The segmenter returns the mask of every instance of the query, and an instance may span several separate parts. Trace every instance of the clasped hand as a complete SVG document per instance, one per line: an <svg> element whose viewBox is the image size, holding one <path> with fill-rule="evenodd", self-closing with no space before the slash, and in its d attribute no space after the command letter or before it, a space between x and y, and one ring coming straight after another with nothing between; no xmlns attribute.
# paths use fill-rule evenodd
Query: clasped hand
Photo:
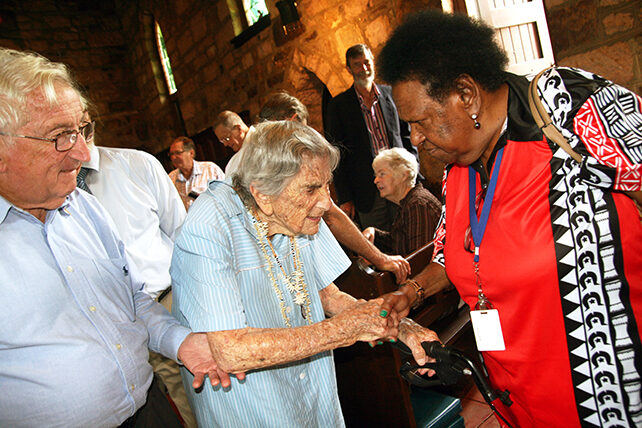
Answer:
<svg viewBox="0 0 642 428"><path fill-rule="evenodd" d="M394 304L389 306L384 303L390 303L387 295L366 302L361 301L348 312L357 320L363 322L364 330L358 340L369 342L372 346L383 340L390 341L400 340L409 347L415 360L419 366L434 361L427 356L422 346L422 342L439 341L437 334L433 331L420 325L404 316L408 313L409 307L401 302L401 296L394 296L393 300L400 302L398 306L402 309L402 313L396 312ZM426 373L433 374L428 369L419 370L420 374ZM355 316L360 313L364 316Z"/></svg>
<svg viewBox="0 0 642 428"><path fill-rule="evenodd" d="M190 333L183 342L179 348L178 353L178 358L184 365L194 376L194 380L192 385L194 389L200 388L203 384L205 375L209 376L211 385L215 386L219 384L225 389L231 385L230 375L219 368L211 353L206 333ZM244 372L235 374L238 380L243 380L245 376Z"/></svg>

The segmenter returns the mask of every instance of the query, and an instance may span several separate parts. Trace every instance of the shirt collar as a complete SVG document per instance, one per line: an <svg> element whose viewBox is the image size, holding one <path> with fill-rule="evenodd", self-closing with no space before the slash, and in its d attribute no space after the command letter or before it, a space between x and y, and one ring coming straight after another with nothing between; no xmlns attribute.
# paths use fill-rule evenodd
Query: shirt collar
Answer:
<svg viewBox="0 0 642 428"><path fill-rule="evenodd" d="M201 175L203 169L199 162L195 160L193 160L193 165L192 176Z"/></svg>
<svg viewBox="0 0 642 428"><path fill-rule="evenodd" d="M0 196L0 224L2 224L5 220L7 216L9 211L12 206L4 197Z"/></svg>
<svg viewBox="0 0 642 428"><path fill-rule="evenodd" d="M88 146L90 153L90 160L82 164L82 167L97 171L100 171L100 152L98 149L98 147L93 144L89 144Z"/></svg>
<svg viewBox="0 0 642 428"><path fill-rule="evenodd" d="M372 89L373 97L373 106L377 103L379 98L381 94L376 84L374 82L373 85ZM362 108L366 109L364 101L362 96L359 91L357 91L355 86L355 91L357 95L359 102L362 107Z"/></svg>
<svg viewBox="0 0 642 428"><path fill-rule="evenodd" d="M9 212L12 208L21 212L25 213L25 215L31 215L24 210L23 210L15 206L8 201L2 196L0 194L0 225L5 221L7 217ZM79 192L75 188L74 192L66 197L64 202L55 210L61 211L68 214L67 206L68 208L70 201L71 195L75 195ZM49 212L54 210L48 210Z"/></svg>
<svg viewBox="0 0 642 428"><path fill-rule="evenodd" d="M199 162L195 160L193 160L192 173L190 177L190 179L191 179L196 176L202 174L202 167L201 167ZM188 180L183 174L181 170L177 168L176 170L178 174L177 175L178 180L183 182L187 182Z"/></svg>

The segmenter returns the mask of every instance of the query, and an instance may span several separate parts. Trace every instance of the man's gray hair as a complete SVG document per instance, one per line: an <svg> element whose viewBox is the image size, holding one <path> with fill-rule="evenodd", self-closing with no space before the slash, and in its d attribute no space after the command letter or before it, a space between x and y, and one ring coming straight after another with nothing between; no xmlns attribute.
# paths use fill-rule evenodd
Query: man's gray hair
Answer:
<svg viewBox="0 0 642 428"><path fill-rule="evenodd" d="M393 148L380 151L373 161L372 164L374 169L376 164L386 164L392 170L394 174L407 174L408 179L407 183L410 187L414 187L416 183L416 179L419 171L419 166L416 157L404 148L393 147Z"/></svg>
<svg viewBox="0 0 642 428"><path fill-rule="evenodd" d="M227 110L220 112L214 121L212 125L212 129L214 130L220 125L229 130L233 128L237 125L243 125L245 124L242 119L237 113Z"/></svg>
<svg viewBox="0 0 642 428"><path fill-rule="evenodd" d="M250 191L250 185L264 195L277 196L281 194L290 182L292 178L298 174L303 163L309 158L318 158L327 159L331 170L335 169L338 164L340 156L338 149L329 143L316 131L312 128L294 121L269 121L256 125L254 132L250 135L239 153L241 157L238 168L232 176L232 181L235 189L247 207L253 209L258 207Z"/></svg>
<svg viewBox="0 0 642 428"><path fill-rule="evenodd" d="M187 151L190 150L196 150L196 147L194 141L190 138L186 136L178 136L180 137L176 137L172 143L173 144L179 142L183 143L183 149Z"/></svg>
<svg viewBox="0 0 642 428"><path fill-rule="evenodd" d="M70 71L64 64L53 62L35 52L24 52L6 48L0 48L0 131L13 133L30 119L26 117L27 101L28 95L35 90L41 89L50 106L56 105L58 101L55 86L61 84L68 86L77 91L85 109L88 105L88 101L84 97Z"/></svg>

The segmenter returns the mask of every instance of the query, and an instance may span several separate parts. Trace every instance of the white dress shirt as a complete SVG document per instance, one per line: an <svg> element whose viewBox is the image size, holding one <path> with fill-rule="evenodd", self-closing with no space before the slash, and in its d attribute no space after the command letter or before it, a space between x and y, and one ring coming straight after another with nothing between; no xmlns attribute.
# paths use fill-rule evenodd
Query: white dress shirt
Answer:
<svg viewBox="0 0 642 428"><path fill-rule="evenodd" d="M169 269L175 239L186 215L185 209L176 189L158 160L146 152L129 149L98 147L91 145L91 160L83 165L90 169L86 179L88 187L111 215L122 238L126 245L126 250L130 258L137 266L145 282L144 291L154 299L171 284Z"/></svg>

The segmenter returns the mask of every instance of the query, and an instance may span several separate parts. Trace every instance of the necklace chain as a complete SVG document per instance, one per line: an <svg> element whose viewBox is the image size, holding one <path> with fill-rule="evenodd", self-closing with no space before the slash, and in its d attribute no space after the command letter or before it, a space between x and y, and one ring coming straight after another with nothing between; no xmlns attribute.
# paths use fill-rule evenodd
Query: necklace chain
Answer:
<svg viewBox="0 0 642 428"><path fill-rule="evenodd" d="M268 231L267 223L258 220L256 216L252 214L252 221L258 236L258 240L264 257L266 261L266 270L276 295L279 300L282 318L287 326L291 328L291 323L289 319L283 294L274 275L274 265L271 258L275 260L281 271L283 280L288 291L292 294L294 302L300 306L301 314L308 324L311 324L311 303L303 272L303 266L300 257L298 245L294 237L290 237L290 252L292 255L294 269L291 275L287 275L283 266L267 235ZM272 258L267 249L268 245L271 250Z"/></svg>

